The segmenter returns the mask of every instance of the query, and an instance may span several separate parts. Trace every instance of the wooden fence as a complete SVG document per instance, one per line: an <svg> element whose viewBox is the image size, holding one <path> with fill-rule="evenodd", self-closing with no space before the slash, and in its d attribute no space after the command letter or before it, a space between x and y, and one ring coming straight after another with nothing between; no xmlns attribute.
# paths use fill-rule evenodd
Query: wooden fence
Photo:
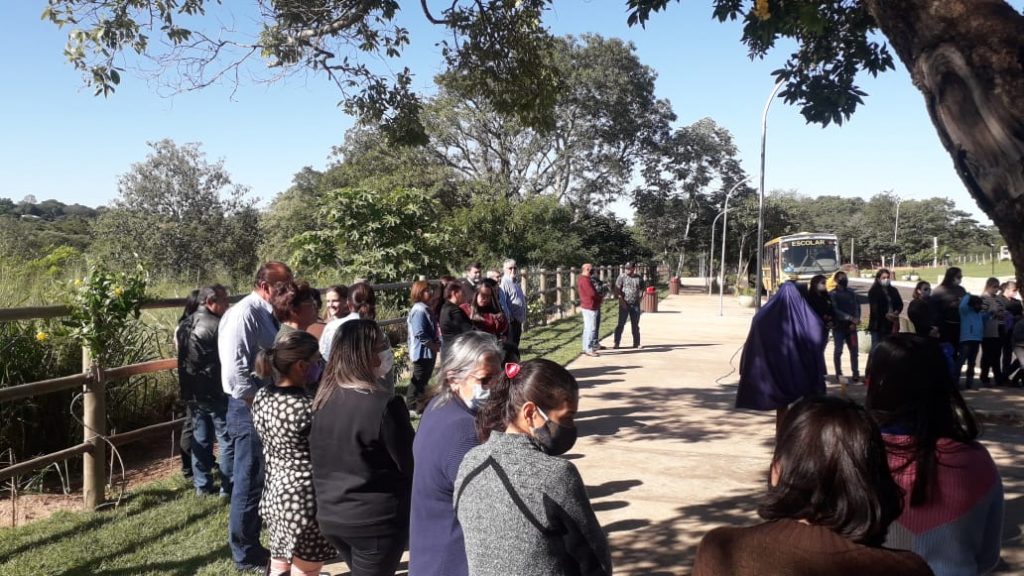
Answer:
<svg viewBox="0 0 1024 576"><path fill-rule="evenodd" d="M86 510L94 509L104 503L107 483L105 462L107 443L115 447L158 433L174 430L182 425L184 417L113 435L106 435L106 383L134 376L178 369L176 358L165 358L114 368L107 368L93 362L87 349L83 348L82 373L0 388L0 402L9 402L34 396L81 387L83 400L83 442L56 452L40 456L0 469L0 482L22 475L77 456L83 456L83 503ZM521 270L520 283L528 302L540 302L543 320L577 313L578 295L576 288L579 271L575 268L558 268L554 270ZM52 318L68 315L67 306L48 306L0 309L0 322ZM184 297L149 301L142 305L143 310L184 307ZM607 283L613 281L621 271L621 266L599 266L592 272ZM374 285L376 291L408 290L412 282ZM378 321L381 326L400 324L406 320L404 316ZM641 267L639 272L649 278L657 273L653 268ZM245 294L230 296L233 303L243 298Z"/></svg>

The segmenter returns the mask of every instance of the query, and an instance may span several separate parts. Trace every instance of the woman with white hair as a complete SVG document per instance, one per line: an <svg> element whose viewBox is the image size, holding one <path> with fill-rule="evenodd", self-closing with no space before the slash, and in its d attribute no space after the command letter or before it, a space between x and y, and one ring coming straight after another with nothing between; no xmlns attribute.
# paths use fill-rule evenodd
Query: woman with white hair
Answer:
<svg viewBox="0 0 1024 576"><path fill-rule="evenodd" d="M469 576L462 530L453 510L454 484L462 459L469 450L479 444L475 426L475 414L488 396L491 383L501 373L502 349L496 338L488 333L473 331L459 335L447 344L438 375L438 381L432 391L433 395L423 415L413 445L413 452L416 464L413 474L410 535L410 573L420 576Z"/></svg>

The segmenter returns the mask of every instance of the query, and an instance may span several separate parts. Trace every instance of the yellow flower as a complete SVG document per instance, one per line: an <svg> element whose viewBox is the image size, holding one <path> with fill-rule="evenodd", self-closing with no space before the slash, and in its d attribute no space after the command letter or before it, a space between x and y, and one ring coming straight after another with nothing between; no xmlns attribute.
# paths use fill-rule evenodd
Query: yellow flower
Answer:
<svg viewBox="0 0 1024 576"><path fill-rule="evenodd" d="M50 336L47 332L42 331L38 331L35 337L38 342L44 342L48 340Z"/></svg>
<svg viewBox="0 0 1024 576"><path fill-rule="evenodd" d="M113 291L113 292L116 297L120 297L122 296L124 292L123 288L119 287L115 287Z"/></svg>
<svg viewBox="0 0 1024 576"><path fill-rule="evenodd" d="M74 281L74 285L77 287L79 287L83 285L83 280L81 279L76 278Z"/></svg>

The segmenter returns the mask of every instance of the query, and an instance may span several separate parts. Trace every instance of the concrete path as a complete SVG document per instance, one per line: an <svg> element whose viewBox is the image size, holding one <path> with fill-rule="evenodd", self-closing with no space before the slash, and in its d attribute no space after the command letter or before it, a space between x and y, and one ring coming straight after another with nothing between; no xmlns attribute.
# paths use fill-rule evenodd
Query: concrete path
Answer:
<svg viewBox="0 0 1024 576"><path fill-rule="evenodd" d="M582 356L569 366L581 384L579 440L569 456L580 469L598 517L610 538L616 575L654 576L690 574L697 543L708 530L721 525L746 525L758 522L756 507L764 489L774 437L774 414L734 410L740 351L754 311L737 306L735 298L726 297L724 315L719 317L719 299L695 287L659 302L659 312L641 315L642 349L603 350L598 358ZM967 393L968 401L989 420L983 440L996 459L1003 475L1007 505L1002 564L997 573L1020 573L1024 567L1024 545L1021 540L1024 517L1024 467L1019 464L1024 445L1020 414L1024 413L1024 390L989 389ZM863 386L850 386L849 393L853 398L863 397ZM348 574L343 563L330 567L333 574ZM840 393L839 386L829 385L829 393ZM628 328L623 343L631 344ZM831 367L831 347L826 353ZM602 343L611 348L611 337Z"/></svg>

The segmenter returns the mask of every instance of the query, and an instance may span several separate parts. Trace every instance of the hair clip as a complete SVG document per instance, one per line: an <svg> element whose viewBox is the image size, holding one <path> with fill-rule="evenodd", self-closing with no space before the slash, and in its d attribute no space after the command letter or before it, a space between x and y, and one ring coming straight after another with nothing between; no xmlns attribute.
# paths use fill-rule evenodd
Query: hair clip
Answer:
<svg viewBox="0 0 1024 576"><path fill-rule="evenodd" d="M504 368L505 374L509 379L513 379L517 377L521 370L521 365L517 363L510 362L505 364Z"/></svg>

